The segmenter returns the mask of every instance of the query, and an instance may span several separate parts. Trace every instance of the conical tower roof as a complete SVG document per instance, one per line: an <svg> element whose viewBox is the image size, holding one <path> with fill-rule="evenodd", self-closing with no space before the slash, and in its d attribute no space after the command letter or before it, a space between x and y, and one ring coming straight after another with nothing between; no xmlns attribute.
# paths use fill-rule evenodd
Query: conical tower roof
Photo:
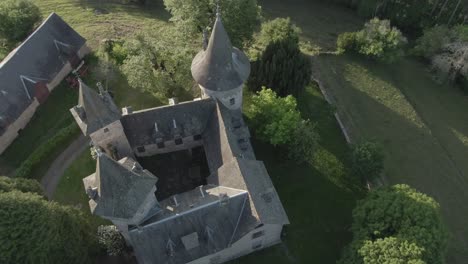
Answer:
<svg viewBox="0 0 468 264"><path fill-rule="evenodd" d="M77 106L81 107L85 114L84 118L82 121L86 124L86 128L83 132L88 135L117 120L120 119L120 112L110 96L104 91L103 94L99 94L84 83L80 79L79 101Z"/></svg>
<svg viewBox="0 0 468 264"><path fill-rule="evenodd" d="M227 91L241 86L247 79L250 73L250 63L246 55L238 49L232 46L231 42L222 22L220 13L218 12L207 48L199 52L193 60L191 68L193 78L204 88L215 91Z"/></svg>

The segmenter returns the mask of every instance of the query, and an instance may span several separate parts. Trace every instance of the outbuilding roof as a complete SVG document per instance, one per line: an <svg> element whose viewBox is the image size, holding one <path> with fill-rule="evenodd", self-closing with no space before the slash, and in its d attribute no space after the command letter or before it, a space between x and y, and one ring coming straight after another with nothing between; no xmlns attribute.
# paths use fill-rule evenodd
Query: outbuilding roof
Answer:
<svg viewBox="0 0 468 264"><path fill-rule="evenodd" d="M85 44L86 40L82 37L56 14L52 13L23 43L9 54L0 64L0 117L6 125L13 123L25 110L32 102L35 96L35 84L38 82L50 83L67 62L71 51L76 52Z"/></svg>

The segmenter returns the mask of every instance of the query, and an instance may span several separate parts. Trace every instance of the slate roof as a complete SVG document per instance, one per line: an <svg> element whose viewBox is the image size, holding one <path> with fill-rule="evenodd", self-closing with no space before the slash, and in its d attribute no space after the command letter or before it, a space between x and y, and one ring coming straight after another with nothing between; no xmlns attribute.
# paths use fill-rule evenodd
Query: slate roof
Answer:
<svg viewBox="0 0 468 264"><path fill-rule="evenodd" d="M105 154L102 153L98 155L96 173L89 176L83 180L86 189L89 187L93 188L97 186L97 197L90 200L91 211L95 214L103 217L110 218L131 219L138 210L154 187L157 181L156 177L148 171L139 169L133 171L130 165L136 163L130 158L125 158L117 162Z"/></svg>
<svg viewBox="0 0 468 264"><path fill-rule="evenodd" d="M148 224L141 226L130 231L130 235L134 249L140 263L152 263L156 260L160 264L179 263L185 263L216 252L226 248L256 227L260 223L252 215L248 195L246 191L218 186L207 185L202 187L203 197L198 188L186 193L175 195L179 206L175 206L173 196L161 202L162 213L154 217L157 219L150 219Z"/></svg>
<svg viewBox="0 0 468 264"><path fill-rule="evenodd" d="M202 86L207 89L215 91L227 91L241 86L247 79L250 73L250 63L248 58L243 52L236 48L232 47L230 40L221 20L221 16L218 13L207 48L199 52L193 60L191 68L193 78Z"/></svg>
<svg viewBox="0 0 468 264"><path fill-rule="evenodd" d="M134 147L151 144L156 144L155 129L155 123L157 123L159 133L158 134L164 141L173 140L176 134L182 137L197 135L202 134L211 115L215 108L215 102L211 99L202 99L204 100L193 101L180 103L172 106L165 106L133 112L132 114L124 115L121 120L126 135L131 146ZM174 129L174 120L176 123L177 129Z"/></svg>
<svg viewBox="0 0 468 264"><path fill-rule="evenodd" d="M83 82L80 79L79 101L77 106L71 109L72 113L75 112L79 116L81 120L76 120L84 135L88 135L115 121L120 119L120 112L110 96L107 92L98 93L89 87Z"/></svg>
<svg viewBox="0 0 468 264"><path fill-rule="evenodd" d="M77 51L85 44L86 40L75 31L55 13L52 13L23 43L9 54L0 64L0 116L4 121L4 125L8 125L15 121L32 102L35 94L34 87L34 83L39 81L50 82L63 67L67 60L68 54L72 51Z"/></svg>

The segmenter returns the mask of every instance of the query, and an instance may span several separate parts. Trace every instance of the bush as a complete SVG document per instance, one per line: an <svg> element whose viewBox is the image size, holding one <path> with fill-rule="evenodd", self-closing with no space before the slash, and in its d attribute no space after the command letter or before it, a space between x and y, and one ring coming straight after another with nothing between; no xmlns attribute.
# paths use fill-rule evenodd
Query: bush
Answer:
<svg viewBox="0 0 468 264"><path fill-rule="evenodd" d="M311 63L309 58L301 52L299 45L299 36L300 30L287 19L278 18L262 25L261 33L256 41L255 48L262 50L252 55L257 58L252 64L252 68L250 77L248 81L248 87L254 91L259 91L263 86L270 87L281 96L286 96L292 94L297 96L305 87L310 82L311 68Z"/></svg>
<svg viewBox="0 0 468 264"><path fill-rule="evenodd" d="M288 144L288 157L292 160L300 164L311 160L317 148L320 137L317 131L316 126L309 120L301 120L297 125L294 130L293 134L289 143Z"/></svg>
<svg viewBox="0 0 468 264"><path fill-rule="evenodd" d="M359 202L353 212L353 222L352 226L353 240L346 250L339 263L347 264L374 263L423 263L440 264L444 263L444 257L447 247L447 231L440 214L440 205L432 198L406 185L397 185L371 191L365 199Z"/></svg>
<svg viewBox="0 0 468 264"><path fill-rule="evenodd" d="M29 179L17 178L11 178L3 176L0 176L0 192L9 192L15 190L23 192L29 192L34 193L40 195L44 195L43 189L42 188L38 181Z"/></svg>
<svg viewBox="0 0 468 264"><path fill-rule="evenodd" d="M124 239L116 227L112 225L110 226L102 226L102 225L98 227L97 234L99 244L104 247L106 251L109 256L119 256L123 254L126 248L125 240Z"/></svg>
<svg viewBox="0 0 468 264"><path fill-rule="evenodd" d="M364 142L353 146L351 156L353 174L362 180L371 180L379 177L384 167L384 159L383 152L380 145L373 142Z"/></svg>
<svg viewBox="0 0 468 264"><path fill-rule="evenodd" d="M435 26L435 27L424 30L424 35L417 39L416 44L413 50L414 54L418 56L424 57L430 59L435 55L441 52L442 48L454 40L455 35L453 31L446 26Z"/></svg>
<svg viewBox="0 0 468 264"><path fill-rule="evenodd" d="M41 20L41 15L39 10L37 6L30 1L26 0L2 0L0 3L0 38L9 43L15 43L24 39L33 29L35 24Z"/></svg>
<svg viewBox="0 0 468 264"><path fill-rule="evenodd" d="M343 53L344 52L354 51L372 58L388 62L391 62L396 60L404 55L403 47L408 41L397 28L391 26L389 20L379 20L377 17L367 22L362 30L354 33L344 33L347 35L339 36L337 43L339 52Z"/></svg>
<svg viewBox="0 0 468 264"><path fill-rule="evenodd" d="M22 162L20 166L15 172L15 177L22 178L30 178L34 170L36 169L58 149L67 144L78 135L80 131L75 123L74 123L62 129L50 139L42 144L35 150L32 153L26 160Z"/></svg>
<svg viewBox="0 0 468 264"><path fill-rule="evenodd" d="M79 210L53 202L46 201L40 195L15 191L10 192L0 192L0 253L0 263L45 263L56 264L63 263L78 264L91 262L90 256L96 246L96 240L88 218Z"/></svg>

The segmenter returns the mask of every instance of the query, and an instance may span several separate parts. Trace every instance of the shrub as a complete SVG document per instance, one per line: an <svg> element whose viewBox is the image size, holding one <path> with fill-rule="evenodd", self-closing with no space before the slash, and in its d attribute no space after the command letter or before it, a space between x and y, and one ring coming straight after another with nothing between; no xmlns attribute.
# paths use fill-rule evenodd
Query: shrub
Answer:
<svg viewBox="0 0 468 264"><path fill-rule="evenodd" d="M102 226L102 225L98 227L97 234L99 244L106 249L107 254L110 256L119 256L123 254L125 250L126 246L124 239L116 227L112 225L110 226Z"/></svg>
<svg viewBox="0 0 468 264"><path fill-rule="evenodd" d="M450 43L454 39L455 35L453 31L446 26L435 26L435 27L424 30L424 34L419 38L417 39L416 44L413 50L414 54L429 59L441 51L444 46Z"/></svg>
<svg viewBox="0 0 468 264"><path fill-rule="evenodd" d="M2 0L0 3L0 39L3 39L10 43L15 43L24 39L32 30L35 24L41 20L41 15L39 10L37 6L30 1L26 0Z"/></svg>
<svg viewBox="0 0 468 264"><path fill-rule="evenodd" d="M339 43L338 44L339 52L343 53L344 52L354 51L372 58L388 62L391 62L396 60L404 55L403 47L408 41L397 28L391 26L389 20L379 20L377 17L367 22L362 30L354 33L349 33L338 38Z"/></svg>
<svg viewBox="0 0 468 264"><path fill-rule="evenodd" d="M299 35L300 31L296 26L292 24L289 18L285 19L279 18L263 24L261 32L255 44L256 48L262 51L258 54L253 55L258 58L252 64L252 68L250 77L248 81L248 87L254 91L259 91L263 86L270 87L281 96L286 96L290 94L298 95L310 81L311 69L311 63L309 58L301 52L299 45Z"/></svg>
<svg viewBox="0 0 468 264"><path fill-rule="evenodd" d="M38 181L30 179L16 178L11 178L3 176L0 176L0 192L9 192L15 190L23 192L29 192L34 193L40 195L44 195L43 189L42 188Z"/></svg>
<svg viewBox="0 0 468 264"><path fill-rule="evenodd" d="M346 250L339 263L347 264L374 263L426 263L439 264L444 263L444 257L447 247L447 231L441 217L440 206L434 199L406 185L397 185L371 191L364 200L359 201L353 212L353 222L352 226L353 240Z"/></svg>
<svg viewBox="0 0 468 264"><path fill-rule="evenodd" d="M91 262L90 255L97 244L89 220L80 210L44 200L40 195L15 191L10 192L0 192L0 253L0 263L45 263L56 264L63 263L78 264Z"/></svg>
<svg viewBox="0 0 468 264"><path fill-rule="evenodd" d="M291 139L288 145L288 156L291 160L295 161L300 164L311 160L318 146L318 143L320 138L315 125L309 120L301 120L296 126L291 137Z"/></svg>
<svg viewBox="0 0 468 264"><path fill-rule="evenodd" d="M15 177L22 178L27 178L31 177L34 170L36 169L47 159L59 148L67 144L78 135L80 131L75 123L74 123L62 129L56 134L48 140L40 145L26 160L22 162L20 166L15 172Z"/></svg>
<svg viewBox="0 0 468 264"><path fill-rule="evenodd" d="M383 165L384 158L381 146L373 142L364 142L353 146L351 155L352 167L353 173L362 180L368 179L371 180L379 176L383 169Z"/></svg>

